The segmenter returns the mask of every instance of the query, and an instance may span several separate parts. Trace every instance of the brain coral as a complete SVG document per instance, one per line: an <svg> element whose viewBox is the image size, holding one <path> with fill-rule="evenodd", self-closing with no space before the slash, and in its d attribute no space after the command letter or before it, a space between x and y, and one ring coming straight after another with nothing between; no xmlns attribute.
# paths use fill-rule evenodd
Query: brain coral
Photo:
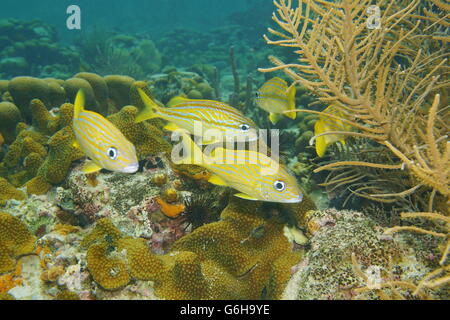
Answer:
<svg viewBox="0 0 450 320"><path fill-rule="evenodd" d="M103 78L105 80L109 90L110 98L113 102L116 108L119 109L129 104L130 102L130 91L131 87L135 80L131 77L119 75L109 75Z"/></svg>
<svg viewBox="0 0 450 320"><path fill-rule="evenodd" d="M30 77L17 77L10 80L8 90L12 97L15 103L27 121L31 121L31 113L29 108L29 104L32 99L39 99L44 102L45 105L49 103L48 97L49 91L49 87L47 82L41 79Z"/></svg>
<svg viewBox="0 0 450 320"><path fill-rule="evenodd" d="M100 76L94 73L81 72L75 75L74 78L80 78L88 81L94 93L96 101L98 102L99 108L98 112L104 115L107 115L108 111L108 102L109 92L108 87L105 80Z"/></svg>
<svg viewBox="0 0 450 320"><path fill-rule="evenodd" d="M24 223L19 219L9 214L0 211L0 274L14 270L15 264L15 259L20 256L32 253L34 249L36 239L29 231Z"/></svg>

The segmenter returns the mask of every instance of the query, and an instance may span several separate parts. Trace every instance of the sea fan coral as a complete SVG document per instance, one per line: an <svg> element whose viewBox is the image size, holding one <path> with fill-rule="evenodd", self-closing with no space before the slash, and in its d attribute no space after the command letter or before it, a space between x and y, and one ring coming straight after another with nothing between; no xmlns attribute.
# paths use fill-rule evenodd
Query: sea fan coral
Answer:
<svg viewBox="0 0 450 320"><path fill-rule="evenodd" d="M450 143L448 139L448 109L446 99L449 87L447 59L450 54L442 44L449 42L449 37L441 32L449 25L444 21L449 7L437 0L426 1L422 4L419 0L407 1L384 0L377 3L378 9L382 8L382 13L374 25L370 23L365 11L372 2L368 0L342 0L334 2L319 0L298 0L298 6L294 8L292 0L273 1L277 9L272 18L283 31L269 30L278 40L272 40L265 36L268 44L292 48L299 57L298 63L285 63L274 56L269 58L277 67L261 70L265 72L283 70L295 83L299 82L318 96L320 101L334 106L342 112L342 117L311 110L297 110L321 115L349 124L354 131L330 131L322 134L339 134L372 140L390 152L396 160L394 164L359 161L346 161L332 162L315 170L344 170L353 166L359 166L389 170L406 170L412 179L405 180L406 190L393 194L383 194L372 187L367 188L364 195L373 199L403 197L425 187L430 189L428 204L423 210L431 211L416 213L412 216L443 221L447 226L447 233L443 235L447 242L442 251L440 285L449 282L447 257L450 250L448 222L450 194ZM420 228L404 227L427 234L431 232ZM435 207L440 213L431 213ZM405 212L404 217L408 218L410 214ZM361 180L366 177L355 177Z"/></svg>

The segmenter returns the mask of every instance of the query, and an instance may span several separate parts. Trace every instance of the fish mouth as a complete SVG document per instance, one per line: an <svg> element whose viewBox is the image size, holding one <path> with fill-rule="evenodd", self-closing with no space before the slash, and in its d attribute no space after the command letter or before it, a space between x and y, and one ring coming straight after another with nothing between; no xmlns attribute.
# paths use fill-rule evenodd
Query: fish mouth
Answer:
<svg viewBox="0 0 450 320"><path fill-rule="evenodd" d="M138 168L139 170L139 165L138 163L134 163L134 164L128 166L122 169L122 172L125 173L133 173L137 172Z"/></svg>
<svg viewBox="0 0 450 320"><path fill-rule="evenodd" d="M297 203L301 202L303 197L301 196L303 195L300 195L296 197L285 201L283 202L287 203Z"/></svg>

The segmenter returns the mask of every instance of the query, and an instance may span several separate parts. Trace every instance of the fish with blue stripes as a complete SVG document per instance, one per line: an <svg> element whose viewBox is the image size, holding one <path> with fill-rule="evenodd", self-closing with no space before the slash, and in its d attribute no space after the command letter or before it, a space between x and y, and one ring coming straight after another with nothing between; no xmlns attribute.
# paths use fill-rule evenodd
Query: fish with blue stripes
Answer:
<svg viewBox="0 0 450 320"><path fill-rule="evenodd" d="M85 98L83 90L79 90L76 96L74 106L73 129L76 140L73 144L84 152L86 156L90 158L84 165L82 169L83 173L92 173L100 170L103 168L112 171L127 173L133 173L137 171L139 167L134 145L108 120L101 115L84 109Z"/></svg>
<svg viewBox="0 0 450 320"><path fill-rule="evenodd" d="M257 126L252 120L246 117L238 110L222 102L210 100L190 99L179 97L175 97L170 100L166 108L159 105L146 95L144 91L139 88L137 89L144 103L145 107L137 116L135 121L140 122L148 119L157 118L161 118L170 122L164 128L170 131L174 131L178 129L184 129L197 136L201 139L200 144L210 144L225 141L255 141L258 139L257 134ZM202 130L198 131L198 124L201 124ZM211 135L207 136L208 130Z"/></svg>
<svg viewBox="0 0 450 320"><path fill-rule="evenodd" d="M288 87L287 82L278 77L274 77L263 84L261 88L256 93L256 97L255 99L258 106L262 109L270 113L269 118L272 124L276 124L279 120L284 111L295 109L295 101L296 89L294 85ZM285 115L292 119L296 119L296 112L288 112L283 115Z"/></svg>
<svg viewBox="0 0 450 320"><path fill-rule="evenodd" d="M343 145L345 145L345 140L346 136L342 134L335 133L325 134L324 133L335 131L336 132L346 132L350 131L352 127L341 120L324 115L325 114L329 114L345 119L344 113L332 105L330 105L323 111L323 115L320 115L319 120L317 120L314 127L315 141L316 152L319 157L323 157L325 153L328 146L338 141Z"/></svg>
<svg viewBox="0 0 450 320"><path fill-rule="evenodd" d="M243 199L284 203L296 203L302 201L303 196L295 177L290 174L284 166L271 158L261 153L255 151L238 149L239 150L225 149L219 147L215 148L207 155L203 153L199 146L195 144L186 132L181 132L182 142L180 145L176 145L172 154L172 161L177 164L195 164L203 167L210 171L212 174L208 181L213 184L223 186L228 186L240 191L234 195ZM179 157L179 153L184 153Z"/></svg>

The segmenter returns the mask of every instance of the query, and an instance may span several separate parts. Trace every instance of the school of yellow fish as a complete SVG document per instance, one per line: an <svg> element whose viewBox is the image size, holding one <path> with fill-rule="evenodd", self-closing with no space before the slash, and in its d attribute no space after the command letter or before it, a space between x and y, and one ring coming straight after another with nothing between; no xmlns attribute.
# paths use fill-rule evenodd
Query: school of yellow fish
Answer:
<svg viewBox="0 0 450 320"><path fill-rule="evenodd" d="M182 156L176 155L175 164L195 164L203 167L212 173L208 181L213 184L231 187L238 191L235 196L250 200L289 203L301 202L303 196L295 177L280 163L267 155L251 150L227 149L216 146L209 154L205 154L199 146L227 142L244 142L258 141L258 126L238 110L220 101L191 99L180 97L173 97L166 107L162 107L145 94L144 90L138 89L145 106L136 117L135 122L139 122L154 118L161 118L169 122L164 128L182 137L181 150ZM118 172L133 173L137 171L139 166L134 146L114 125L100 114L84 109L84 94L81 89L76 95L73 123L75 138L74 145L84 152L88 159L81 170L85 173L90 173L105 169ZM275 125L283 114L295 120L296 112L288 112L295 109L295 96L296 90L294 85L289 86L283 79L276 77L266 82L256 93L256 102L259 107L269 112L269 119ZM341 122L322 115L315 125L316 151L319 157L324 156L327 146L337 141L345 144L345 136L325 133L332 131L344 131L350 129ZM331 105L323 112L341 116ZM194 136L199 145L192 141L190 135Z"/></svg>

